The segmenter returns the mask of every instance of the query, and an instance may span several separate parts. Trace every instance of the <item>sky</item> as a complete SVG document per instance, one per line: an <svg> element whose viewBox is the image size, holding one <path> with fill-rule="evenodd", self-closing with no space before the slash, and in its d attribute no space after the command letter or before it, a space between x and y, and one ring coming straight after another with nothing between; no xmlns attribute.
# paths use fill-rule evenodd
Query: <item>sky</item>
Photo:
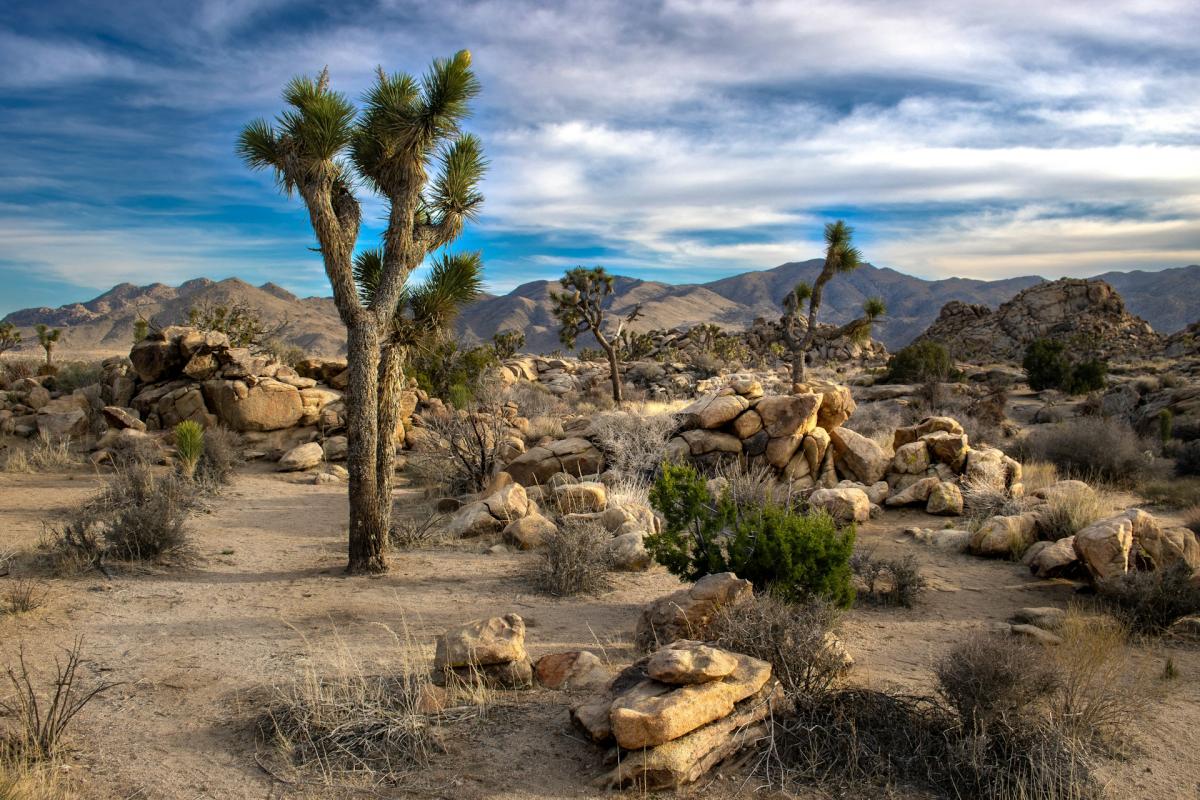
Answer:
<svg viewBox="0 0 1200 800"><path fill-rule="evenodd" d="M1200 3L1195 0L876 2L872 0L584 2L346 0L313 4L275 0L7 0L0 28L0 311L85 300L119 282L175 284L199 276L275 282L301 295L330 293L301 203L278 194L269 175L247 171L233 151L239 129L252 118L278 114L285 81L329 67L333 87L359 99L378 67L421 74L431 59L468 48L483 88L466 128L481 136L490 162L482 216L453 247L483 250L488 288L500 292L582 263L648 279L691 283L820 256L822 224L837 217L850 221L867 261L922 277L1086 276L1114 269L1156 269L1200 263ZM364 196L367 221L360 244L372 245L381 230L382 203Z"/></svg>

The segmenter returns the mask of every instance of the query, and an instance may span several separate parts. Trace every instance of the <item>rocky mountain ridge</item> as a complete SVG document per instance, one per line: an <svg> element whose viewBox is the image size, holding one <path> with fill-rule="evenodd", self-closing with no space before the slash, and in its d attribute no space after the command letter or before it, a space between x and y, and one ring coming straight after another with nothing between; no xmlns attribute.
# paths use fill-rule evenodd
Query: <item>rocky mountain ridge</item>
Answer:
<svg viewBox="0 0 1200 800"><path fill-rule="evenodd" d="M300 298L271 282L257 287L235 278L215 282L201 277L173 287L158 283L140 287L123 283L89 301L53 308L34 308L13 312L4 319L23 329L29 341L33 325L43 323L64 329L63 349L121 351L131 343L134 325L139 316L163 325L185 323L189 309L197 305L240 304L257 310L267 321L289 320L285 341L315 355L335 355L344 349L345 335L331 298ZM737 330L751 327L756 319L778 317L778 300L799 280L813 280L822 263L815 259L737 275L704 284L670 284L618 276L613 311L620 315L639 303L644 317L633 327L638 330L686 328L706 322ZM928 281L893 270L865 265L854 273L840 276L828 286L820 320L837 326L857 317L866 298L883 297L889 313L876 324L874 336L893 350L916 338L938 319L939 311L948 303L996 308L1022 290L1046 282L1034 276L991 281L957 278ZM458 331L467 341L487 341L497 330L518 329L526 334L526 350L547 353L560 347L548 295L557 281L543 280L523 284L504 295L486 295L463 312ZM1200 307L1200 265L1196 266L1152 272L1107 273L1100 277L1125 298L1126 307L1162 333L1178 331L1195 321L1195 308Z"/></svg>

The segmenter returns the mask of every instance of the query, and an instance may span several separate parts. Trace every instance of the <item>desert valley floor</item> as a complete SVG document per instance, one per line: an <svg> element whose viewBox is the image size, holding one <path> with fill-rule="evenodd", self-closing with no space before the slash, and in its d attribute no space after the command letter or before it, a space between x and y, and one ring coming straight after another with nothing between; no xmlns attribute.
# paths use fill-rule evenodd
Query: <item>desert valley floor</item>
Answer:
<svg viewBox="0 0 1200 800"><path fill-rule="evenodd" d="M22 645L34 663L44 664L78 636L84 637L87 679L121 682L120 687L96 700L80 718L66 768L71 783L96 800L306 797L311 788L275 781L262 766L253 723L271 685L347 650L380 669L394 668L405 640L432 654L433 638L448 625L514 610L527 619L530 655L584 647L617 665L633 661L632 628L642 605L680 586L663 568L617 575L615 589L595 598L558 600L530 592L523 578L534 553L490 553L479 539L392 554L390 573L378 578L343 578L345 487L313 485L251 465L191 523L198 552L195 564L183 570L151 569L106 580L96 572L74 579L48 579L49 600L32 614L0 619L0 649L8 661ZM856 661L853 682L920 693L931 688L930 668L943 651L970 631L1006 620L1018 607L1071 604L1072 584L1032 578L1024 566L917 545L901 532L909 525L939 526L940 520L916 511L898 511L859 527L859 545L883 555L914 553L931 585L913 609L855 609L844 620L843 638ZM496 694L482 711L454 722L447 752L405 786L361 795L385 797L520 798L585 797L600 793L589 783L601 770L599 749L579 738L568 721L566 693L537 689ZM1150 799L1195 797L1200 731L1200 651L1156 642L1140 650L1139 663L1149 676L1159 676L1169 655L1179 675L1156 692L1135 733L1131 755L1101 769L1114 797ZM42 535L48 514L64 511L96 489L103 477L81 469L61 475L0 475L0 549L31 548ZM745 765L717 770L682 792L686 797L748 796L758 785Z"/></svg>

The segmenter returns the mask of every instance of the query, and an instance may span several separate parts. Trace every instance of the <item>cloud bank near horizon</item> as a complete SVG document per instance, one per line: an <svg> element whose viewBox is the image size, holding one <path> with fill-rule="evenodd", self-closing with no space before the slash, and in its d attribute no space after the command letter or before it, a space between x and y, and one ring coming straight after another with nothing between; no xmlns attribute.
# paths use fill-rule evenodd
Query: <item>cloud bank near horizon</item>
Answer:
<svg viewBox="0 0 1200 800"><path fill-rule="evenodd" d="M484 215L460 245L484 249L491 289L502 290L582 262L641 277L687 283L818 256L821 223L838 215L856 224L867 260L924 277L1058 276L1200 264L1200 60L1191 33L1200 27L1200 6L1188 0L1113 3L951 2L661 0L655 3L504 0L428 3L377 0L318 5L274 0L234 0L35 3L19 0L0 27L0 128L9 155L0 165L0 275L7 287L0 309L66 302L119 282L177 282L200 275L276 282L303 295L328 292L300 204L277 195L268 177L249 174L233 156L233 140L243 122L279 111L278 91L290 76L329 66L335 86L357 97L378 65L420 72L431 57L470 48L484 87L471 127L483 137L491 162ZM373 202L365 242L377 233L382 207Z"/></svg>

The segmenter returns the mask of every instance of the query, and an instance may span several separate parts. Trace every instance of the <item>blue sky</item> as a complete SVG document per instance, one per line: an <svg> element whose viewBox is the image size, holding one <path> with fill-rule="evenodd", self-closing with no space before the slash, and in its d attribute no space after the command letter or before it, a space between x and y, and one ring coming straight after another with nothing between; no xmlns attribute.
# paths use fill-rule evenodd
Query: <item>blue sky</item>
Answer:
<svg viewBox="0 0 1200 800"><path fill-rule="evenodd" d="M678 282L698 281L818 256L821 223L836 215L853 220L868 261L922 276L1088 275L1112 269L1156 269L1200 262L1200 2L939 2L666 0L662 2L365 2L307 4L267 0L8 1L0 27L0 311L86 299L120 281L177 283L196 276L274 281L300 294L328 294L301 206L277 194L268 175L248 173L232 153L240 125L280 110L279 91L289 77L329 66L334 86L359 97L377 66L420 73L431 58L469 47L484 88L469 127L483 137L490 161L484 214L458 245L484 250L489 287L499 292L579 263L601 263L620 273ZM369 199L364 245L377 236L382 207Z"/></svg>

